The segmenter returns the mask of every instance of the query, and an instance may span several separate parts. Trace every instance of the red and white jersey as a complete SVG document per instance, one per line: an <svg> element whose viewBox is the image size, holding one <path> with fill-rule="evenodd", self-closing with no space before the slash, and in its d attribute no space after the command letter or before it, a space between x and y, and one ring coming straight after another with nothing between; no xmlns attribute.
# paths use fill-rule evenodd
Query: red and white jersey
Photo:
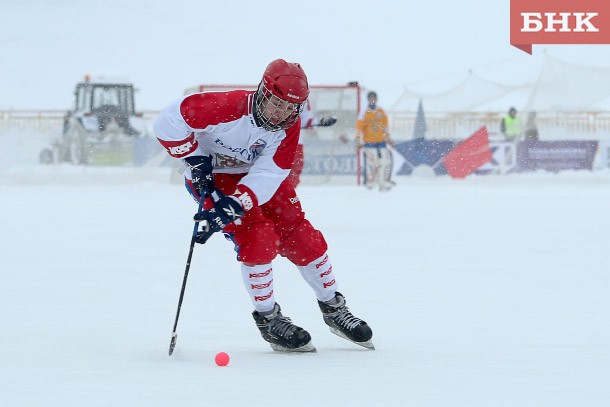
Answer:
<svg viewBox="0 0 610 407"><path fill-rule="evenodd" d="M254 91L237 90L226 92L207 92L189 95L174 102L164 109L154 124L154 130L158 139L172 157L179 159L191 156L213 156L214 173L248 174L238 183L238 188L244 193L244 186L254 197L254 203L261 205L269 201L289 173L293 162L300 132L300 121L287 130L269 131L257 125L252 112ZM190 179L190 170L186 169L185 176Z"/></svg>

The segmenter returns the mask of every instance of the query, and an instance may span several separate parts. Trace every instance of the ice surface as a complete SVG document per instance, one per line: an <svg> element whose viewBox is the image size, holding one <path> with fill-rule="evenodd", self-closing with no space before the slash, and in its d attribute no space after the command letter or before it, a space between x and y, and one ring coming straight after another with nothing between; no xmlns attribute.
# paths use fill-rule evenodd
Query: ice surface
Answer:
<svg viewBox="0 0 610 407"><path fill-rule="evenodd" d="M276 294L286 314L310 331L319 353L300 355L275 354L258 334L231 245L218 235L195 251L178 330L179 336L174 357L166 355L186 260L195 204L180 186L168 184L160 173L143 182L128 171L55 167L55 177L42 178L43 169L15 170L0 177L1 202L0 343L0 405L5 406L306 406L606 406L610 397L610 330L608 326L610 277L607 256L608 212L610 172L473 177L458 182L447 178L400 178L394 191L383 194L348 186L301 187L299 193L309 219L326 233L335 274L352 310L373 326L376 351L368 351L333 336L323 322L313 294L290 263L280 258L275 263ZM214 357L220 350L231 354L229 367L216 367Z"/></svg>

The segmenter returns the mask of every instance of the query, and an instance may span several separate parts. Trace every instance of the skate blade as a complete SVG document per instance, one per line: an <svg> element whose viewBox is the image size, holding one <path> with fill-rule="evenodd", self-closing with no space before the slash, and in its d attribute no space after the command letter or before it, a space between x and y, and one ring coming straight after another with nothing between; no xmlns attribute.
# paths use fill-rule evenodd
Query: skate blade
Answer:
<svg viewBox="0 0 610 407"><path fill-rule="evenodd" d="M333 327L329 327L330 331L334 334L357 345L358 345L370 350L375 350L374 344L373 344L372 340L371 340L364 342L356 342L349 338L339 330Z"/></svg>
<svg viewBox="0 0 610 407"><path fill-rule="evenodd" d="M283 347L279 345L270 343L271 348L275 351L287 353L305 353L310 352L314 353L318 351L317 350L314 345L310 342L298 348L289 348Z"/></svg>

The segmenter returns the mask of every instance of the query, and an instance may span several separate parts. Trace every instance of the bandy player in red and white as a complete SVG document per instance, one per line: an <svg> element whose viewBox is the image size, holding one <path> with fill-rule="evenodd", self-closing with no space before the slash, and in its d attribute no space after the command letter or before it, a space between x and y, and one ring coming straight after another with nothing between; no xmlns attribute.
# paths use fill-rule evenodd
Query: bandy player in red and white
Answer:
<svg viewBox="0 0 610 407"><path fill-rule="evenodd" d="M272 262L278 254L290 260L314 291L325 322L334 334L373 350L372 331L366 322L354 316L346 306L344 296L337 291L337 283L327 252L327 244L321 232L313 227L306 218L294 189L286 179L291 169L300 133L300 115L309 94L307 78L300 65L279 59L268 64L257 91L236 90L225 92L207 92L189 95L169 105L156 120L154 128L160 142L171 156L184 162L186 186L198 201L202 193L206 195L205 210L194 217L205 226L197 235L197 242L203 244L215 232L222 231L231 238L235 245L244 283L255 310L252 315L261 334L274 350L293 351L315 351L310 334L283 315L275 299Z"/></svg>

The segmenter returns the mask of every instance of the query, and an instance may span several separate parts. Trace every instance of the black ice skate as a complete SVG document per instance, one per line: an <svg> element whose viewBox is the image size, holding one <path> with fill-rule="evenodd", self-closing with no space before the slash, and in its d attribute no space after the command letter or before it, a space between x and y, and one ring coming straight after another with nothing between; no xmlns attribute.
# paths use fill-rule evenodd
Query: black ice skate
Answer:
<svg viewBox="0 0 610 407"><path fill-rule="evenodd" d="M337 304L332 305L325 302L318 301L319 306L323 314L324 321L329 327L332 333L368 349L375 350L374 346L371 340L372 336L372 331L366 322L354 316L347 307L343 295L336 291L336 296Z"/></svg>
<svg viewBox="0 0 610 407"><path fill-rule="evenodd" d="M264 340L270 343L272 350L288 352L316 352L316 349L311 342L311 336L307 331L291 322L290 318L282 316L280 305L276 303L273 312L267 315L260 315L258 311L254 311L252 314L257 326L259 329Z"/></svg>

